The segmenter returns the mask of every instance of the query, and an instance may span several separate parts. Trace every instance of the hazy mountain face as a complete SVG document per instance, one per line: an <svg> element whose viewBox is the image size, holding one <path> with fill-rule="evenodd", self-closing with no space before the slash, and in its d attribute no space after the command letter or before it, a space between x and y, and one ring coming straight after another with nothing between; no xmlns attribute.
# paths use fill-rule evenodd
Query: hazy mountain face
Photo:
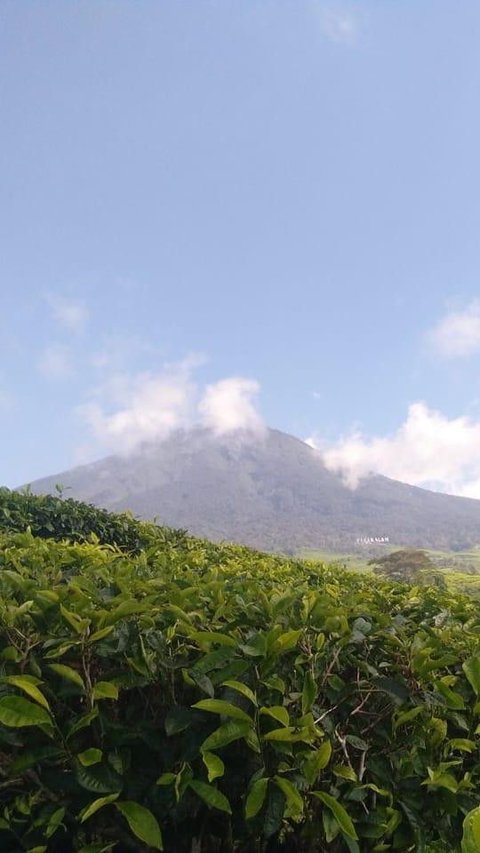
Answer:
<svg viewBox="0 0 480 853"><path fill-rule="evenodd" d="M340 477L326 469L318 453L299 440L275 430L269 430L260 436L235 433L226 438L217 438L209 431L197 429L174 434L164 442L144 444L128 456L115 456L32 483L33 492L55 492L55 485L60 482L66 489L65 494L114 510L128 509L139 516L172 526L183 527L200 536L241 542L266 550L295 551L301 547L352 550L358 538L387 536L394 544L455 549L469 547L480 542L480 501L434 493L378 476L364 479L355 491L346 487Z"/></svg>

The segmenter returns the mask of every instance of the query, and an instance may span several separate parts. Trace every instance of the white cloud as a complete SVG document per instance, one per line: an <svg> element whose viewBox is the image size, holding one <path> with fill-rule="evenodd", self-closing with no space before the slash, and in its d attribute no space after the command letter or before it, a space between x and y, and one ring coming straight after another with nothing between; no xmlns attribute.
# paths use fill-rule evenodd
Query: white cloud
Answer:
<svg viewBox="0 0 480 853"><path fill-rule="evenodd" d="M258 391L258 384L252 380L237 378L229 378L208 386L202 393L193 377L194 371L206 360L200 355L193 355L178 364L166 365L163 371L156 374L149 372L133 374L115 373L101 386L92 392L90 401L78 408L78 413L86 424L95 445L90 451L129 452L143 441L163 440L176 429L193 427L198 424L209 427L215 434L222 434L242 429L258 431L262 426L262 422L253 405L252 398ZM83 459L89 453L85 446L82 450Z"/></svg>
<svg viewBox="0 0 480 853"><path fill-rule="evenodd" d="M358 14L351 8L343 3L336 2L326 3L316 3L319 16L322 33L331 41L338 44L353 44L357 39L359 32L359 21Z"/></svg>
<svg viewBox="0 0 480 853"><path fill-rule="evenodd" d="M365 438L359 431L328 446L313 437L307 440L309 444L319 449L328 468L342 473L346 483L354 489L362 478L372 473L379 473L407 483L462 496L480 498L480 422L467 417L450 418L420 402L410 405L406 420L394 434L386 437Z"/></svg>
<svg viewBox="0 0 480 853"><path fill-rule="evenodd" d="M264 424L255 407L253 400L260 390L259 384L253 380L240 377L232 377L207 386L205 393L199 405L199 410L203 423L217 434L223 434L238 430L256 432L264 430Z"/></svg>
<svg viewBox="0 0 480 853"><path fill-rule="evenodd" d="M71 351L67 346L59 344L53 344L46 347L41 354L37 363L38 370L47 378L53 380L60 380L68 378L73 372L71 357Z"/></svg>
<svg viewBox="0 0 480 853"><path fill-rule="evenodd" d="M181 364L159 375L144 373L131 376L120 374L113 376L97 393L98 399L80 407L79 411L86 423L97 445L106 450L116 452L128 452L141 442L167 438L168 434L174 430L190 423L195 388L191 381L189 368Z"/></svg>
<svg viewBox="0 0 480 853"><path fill-rule="evenodd" d="M84 303L80 301L58 294L49 294L46 298L51 309L55 320L62 328L71 333L78 334L84 330L88 317L88 312Z"/></svg>
<svg viewBox="0 0 480 853"><path fill-rule="evenodd" d="M431 332L428 336L435 349L443 355L451 358L467 356L480 351L480 300L474 300L464 311L448 313Z"/></svg>

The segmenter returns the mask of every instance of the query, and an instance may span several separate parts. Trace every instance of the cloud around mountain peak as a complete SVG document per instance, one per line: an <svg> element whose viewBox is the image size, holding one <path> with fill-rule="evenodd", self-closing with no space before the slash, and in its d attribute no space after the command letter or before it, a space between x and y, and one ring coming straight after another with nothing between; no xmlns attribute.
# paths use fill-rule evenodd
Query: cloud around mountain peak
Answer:
<svg viewBox="0 0 480 853"><path fill-rule="evenodd" d="M376 472L406 483L466 497L480 498L480 423L466 416L449 418L442 413L430 408L423 401L410 404L405 422L392 435L367 437L357 430L329 445L314 436L306 440L310 445L319 449L328 468L341 473L345 483L355 489L362 479Z"/></svg>
<svg viewBox="0 0 480 853"><path fill-rule="evenodd" d="M260 390L260 386L257 381L240 377L231 377L207 386L198 407L203 425L213 430L216 434L220 435L239 430L257 433L265 429L264 423L255 406L255 400Z"/></svg>
<svg viewBox="0 0 480 853"><path fill-rule="evenodd" d="M76 409L85 430L85 442L77 452L76 462L86 462L110 453L128 454L144 442L163 441L177 430L187 430L200 426L210 431L213 436L249 439L265 436L266 426L258 409L259 382L246 376L231 376L209 383L202 382L198 372L206 359L193 354L158 371L129 372L123 371L107 372L103 381L92 388L89 399ZM404 422L391 434L367 436L357 429L331 442L322 439L320 430L305 441L316 449L329 471L340 472L344 481L353 490L365 478L373 474L380 474L405 483L461 496L480 498L480 421L468 416L450 417L421 401L410 404Z"/></svg>
<svg viewBox="0 0 480 853"><path fill-rule="evenodd" d="M226 378L202 387L194 378L194 371L199 365L198 359L189 357L183 361L166 367L159 373L145 372L134 374L121 373L112 375L92 393L91 399L77 410L88 431L90 446L84 450L88 453L94 451L129 453L142 442L164 440L175 430L203 426L211 430L216 436L237 432L260 434L266 428L254 402L260 390L259 382L240 376Z"/></svg>

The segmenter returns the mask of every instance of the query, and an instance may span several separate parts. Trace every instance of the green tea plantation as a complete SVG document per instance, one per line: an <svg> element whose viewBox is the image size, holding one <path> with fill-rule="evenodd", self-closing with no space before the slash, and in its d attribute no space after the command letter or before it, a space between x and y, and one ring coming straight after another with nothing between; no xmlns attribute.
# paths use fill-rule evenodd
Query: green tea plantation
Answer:
<svg viewBox="0 0 480 853"><path fill-rule="evenodd" d="M165 850L174 853L266 853L282 851L473 853L480 850L480 610L476 600L445 590L404 585L317 564L260 554L239 546L216 545L68 500L1 492L0 497L0 848L3 853L94 853Z"/></svg>

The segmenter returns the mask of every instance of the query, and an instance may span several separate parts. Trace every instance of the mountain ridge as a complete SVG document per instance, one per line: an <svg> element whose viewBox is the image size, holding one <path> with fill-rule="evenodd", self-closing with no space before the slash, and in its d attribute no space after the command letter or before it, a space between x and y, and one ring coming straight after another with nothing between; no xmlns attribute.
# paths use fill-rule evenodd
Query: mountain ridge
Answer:
<svg viewBox="0 0 480 853"><path fill-rule="evenodd" d="M339 551L356 547L356 539L364 537L385 537L399 545L457 550L477 544L480 540L480 501L426 490L378 475L372 475L362 480L355 490L346 486L341 477L326 468L319 453L296 437L271 428L259 435L236 433L220 438L204 428L186 431L179 430L163 441L143 443L127 456L114 455L32 482L33 493L54 493L56 484L61 483L68 495L113 510L130 510L141 518L156 518L166 525L186 528L193 534L216 540L236 541L269 551L295 552L302 548L326 548Z"/></svg>

